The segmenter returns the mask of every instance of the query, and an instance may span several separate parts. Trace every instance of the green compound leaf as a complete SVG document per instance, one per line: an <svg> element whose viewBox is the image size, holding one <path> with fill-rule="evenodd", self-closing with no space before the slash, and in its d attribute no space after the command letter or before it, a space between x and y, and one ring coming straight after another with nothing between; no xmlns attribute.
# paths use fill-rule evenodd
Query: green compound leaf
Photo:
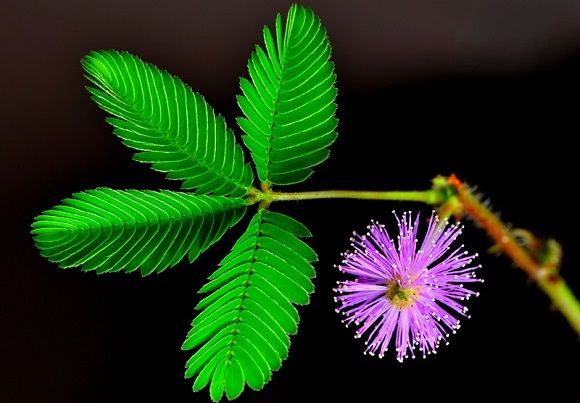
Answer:
<svg viewBox="0 0 580 403"><path fill-rule="evenodd" d="M330 152L327 148L337 137L336 129L338 121L334 115L337 109L334 64L330 62L331 48L326 31L319 19L310 9L294 4L288 12L285 28L279 13L276 20L276 40L266 26L263 31L265 50L257 45L248 63L250 80L241 77L240 84L243 95L237 96L238 104L245 116L236 120L245 134L242 138L251 153L260 181L268 185L286 185L304 182L313 172L312 168L328 158Z"/></svg>
<svg viewBox="0 0 580 403"><path fill-rule="evenodd" d="M217 403L224 395L230 400L237 398L242 392L246 384L254 390L260 390L271 378L273 371L280 369L283 360L287 358L290 345L289 335L297 333L299 318L295 305L309 304L309 295L315 290L311 279L315 277L315 271L311 263L317 261L317 254L298 237L311 237L307 228L296 220L283 214L262 210L253 217L244 233L237 241L230 252L220 263L219 267L209 278L209 282L200 289L199 293L210 293L195 306L201 312L192 322L192 327L182 347L185 350L196 350L186 364L186 378L196 377L192 390L198 391L209 385L210 398Z"/></svg>
<svg viewBox="0 0 580 403"><path fill-rule="evenodd" d="M222 116L217 116L201 95L195 92L180 80L126 52L108 51L92 52L83 58L82 63L86 76L96 87L87 86L93 100L104 110L114 116L106 119L114 128L114 133L123 140L124 144L139 151L134 157L136 161L151 163L154 170L167 173L167 179L182 180L181 189L195 189L195 194L231 195L235 197L245 196L253 180L253 174L249 165L245 164L242 148L236 143L232 130L228 129Z"/></svg>
<svg viewBox="0 0 580 403"><path fill-rule="evenodd" d="M38 215L32 225L32 234L42 256L64 268L79 266L86 271L95 270L99 273L124 271L131 272L140 269L142 275L147 275L155 271L160 272L179 263L187 254L190 263L224 235L226 231L238 222L246 214L247 204L243 199L219 196L194 195L187 193L168 191L113 190L108 188L99 188L74 194L72 198L64 199L61 204Z"/></svg>

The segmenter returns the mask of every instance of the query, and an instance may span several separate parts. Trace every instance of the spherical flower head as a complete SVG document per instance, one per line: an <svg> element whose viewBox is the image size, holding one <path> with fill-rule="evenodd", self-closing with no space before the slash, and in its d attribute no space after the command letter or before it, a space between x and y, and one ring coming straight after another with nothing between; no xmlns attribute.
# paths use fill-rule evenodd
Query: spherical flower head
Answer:
<svg viewBox="0 0 580 403"><path fill-rule="evenodd" d="M463 302L478 293L464 287L465 283L483 282L475 276L474 270L482 266L471 264L476 255L463 250L463 246L451 247L464 228L458 223L449 226L447 220L442 221L432 212L422 243L418 240L419 212L413 222L411 212L405 213L400 218L393 212L398 223L399 232L396 244L390 237L384 225L371 221L366 235L355 234L351 239L352 250L342 254L343 262L337 266L341 272L353 275L354 279L337 282L335 301L341 304L336 310L347 317L342 321L348 326L353 323L359 327L354 336L358 338L365 334L367 338L365 353L383 357L394 335L398 361L402 361L410 356L414 359L416 348L425 356L436 351L442 341L446 343L450 332L454 333L461 326L458 317L469 317Z"/></svg>

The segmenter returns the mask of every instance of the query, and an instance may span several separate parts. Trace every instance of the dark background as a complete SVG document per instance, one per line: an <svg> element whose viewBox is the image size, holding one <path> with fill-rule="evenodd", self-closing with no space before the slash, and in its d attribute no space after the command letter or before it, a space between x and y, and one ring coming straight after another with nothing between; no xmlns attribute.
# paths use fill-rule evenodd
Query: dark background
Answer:
<svg viewBox="0 0 580 403"><path fill-rule="evenodd" d="M197 292L246 225L238 225L192 265L182 264L161 274L143 278L136 274L97 275L73 269L62 270L40 257L29 233L34 216L77 191L103 186L121 189L177 189L177 184L131 159L133 152L122 145L87 92L79 59L93 49L126 50L178 76L197 90L236 131L238 79L247 75L246 63L255 44L262 44L262 26L273 27L276 12L285 16L291 2L285 1L45 1L31 2L4 0L0 17L0 92L2 188L2 228L0 284L0 403L54 403L126 401L209 402L208 390L192 393L192 380L183 379L184 365L191 354L180 350L200 296ZM580 296L576 136L580 127L578 96L580 92L580 2L568 1L382 1L307 1L300 3L313 9L328 30L337 72L339 137L331 147L331 155L307 182L290 189L425 190L434 176L454 173L480 190L507 223L559 241L564 251L561 273ZM309 305L300 307L301 321L288 358L261 392L245 390L238 402L285 402L323 399L334 402L443 400L450 401L515 398L519 401L579 402L580 394L578 336L560 313L551 310L548 298L505 257L486 253L492 242L468 220L463 238L469 252L480 252L481 297L469 301L471 317L435 356L398 363L392 352L382 359L363 355L363 340L353 340L354 329L343 328L330 291L340 277L333 265L339 262L352 231L362 231L373 217L394 229L391 209L430 212L431 206L414 203L344 200L321 200L273 204L271 209L292 215L309 227L313 236L308 242L318 253L316 288Z"/></svg>

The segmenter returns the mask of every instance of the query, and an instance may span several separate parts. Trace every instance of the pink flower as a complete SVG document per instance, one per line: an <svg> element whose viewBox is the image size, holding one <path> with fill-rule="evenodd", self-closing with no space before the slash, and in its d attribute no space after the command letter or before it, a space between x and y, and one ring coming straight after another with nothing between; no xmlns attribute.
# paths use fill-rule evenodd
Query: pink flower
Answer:
<svg viewBox="0 0 580 403"><path fill-rule="evenodd" d="M459 224L448 226L447 220L441 223L433 211L424 238L420 246L418 237L419 213L412 225L412 213L403 213L402 220L393 212L398 223L399 233L396 244L390 237L384 226L372 220L366 235L355 234L351 239L353 250L342 254L344 259L338 267L340 271L355 276L353 280L338 281L335 300L341 304L336 310L347 317L342 321L348 327L352 322L359 326L355 338L367 334L366 353L383 357L394 334L397 359L401 361L410 356L414 358L416 348L425 356L436 351L442 341L447 342L450 330L453 334L460 326L459 316L469 317L462 302L479 293L465 288L463 283L484 282L475 277L474 270L482 266L471 264L477 254L470 255L460 246L452 250L451 245L461 233L463 228Z"/></svg>

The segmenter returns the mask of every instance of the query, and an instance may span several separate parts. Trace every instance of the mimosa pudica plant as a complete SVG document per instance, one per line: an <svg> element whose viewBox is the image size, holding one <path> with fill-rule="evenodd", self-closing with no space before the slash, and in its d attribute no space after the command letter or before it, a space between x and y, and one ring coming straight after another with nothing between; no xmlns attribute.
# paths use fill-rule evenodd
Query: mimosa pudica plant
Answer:
<svg viewBox="0 0 580 403"><path fill-rule="evenodd" d="M307 181L316 167L327 159L337 135L336 77L327 31L312 10L293 3L284 19L278 13L274 29L263 28L263 46L256 46L248 62L248 78L241 77L237 102L243 115L235 120L242 134L240 138L200 95L178 78L125 51L108 50L94 51L81 59L92 100L109 115L106 120L125 145L135 150L134 159L166 174L167 179L180 182L181 191L119 190L104 187L78 192L35 217L30 231L41 255L62 268L76 267L97 273L138 272L143 276L162 272L185 260L192 263L235 225L245 225L245 230L199 292L206 295L196 306L197 314L181 348L193 351L186 365L185 377L193 379L194 392L208 387L212 401L238 398L246 386L260 391L289 355L290 336L298 332L299 314L297 306L307 305L314 288L316 253L304 240L312 235L305 225L271 207L278 201L340 198L419 202L434 206L440 224L431 221L425 245L416 250L404 238L419 243L409 214L399 224L400 254L384 251L363 235L357 242L359 253L348 254L342 269L372 279L358 292L348 294L355 282L344 281L336 290L343 305L338 310L350 309L351 320L370 320L363 329L378 321L376 343L369 348L384 353L395 327L408 312L438 323L436 316L448 312L439 306L420 305L422 293L427 290L455 312L464 313L465 309L451 300L475 293L452 283L434 293L433 286L415 264L402 271L393 270L399 257L422 263L432 276L454 274L474 282L473 267L460 269L476 255L464 256L456 265L451 257L441 263L420 257L426 251L444 253L435 242L451 242L459 227L440 233L449 219L471 218L488 233L496 249L502 251L537 284L580 335L580 305L559 273L561 247L554 239L540 240L528 231L507 228L456 175L436 176L426 191L383 191L327 190L304 192L285 192L279 190ZM437 324L437 331L416 327L412 330L426 336L416 341L424 350L434 350L445 330ZM378 287L383 308L371 315L364 309L374 303L365 293ZM403 334L397 345L412 352L414 343ZM369 226L373 240L382 239L381 226L376 223ZM373 283L374 269L393 276ZM356 259L377 253L360 268ZM458 324L453 317L445 324L451 328ZM422 308L437 311L431 318Z"/></svg>

